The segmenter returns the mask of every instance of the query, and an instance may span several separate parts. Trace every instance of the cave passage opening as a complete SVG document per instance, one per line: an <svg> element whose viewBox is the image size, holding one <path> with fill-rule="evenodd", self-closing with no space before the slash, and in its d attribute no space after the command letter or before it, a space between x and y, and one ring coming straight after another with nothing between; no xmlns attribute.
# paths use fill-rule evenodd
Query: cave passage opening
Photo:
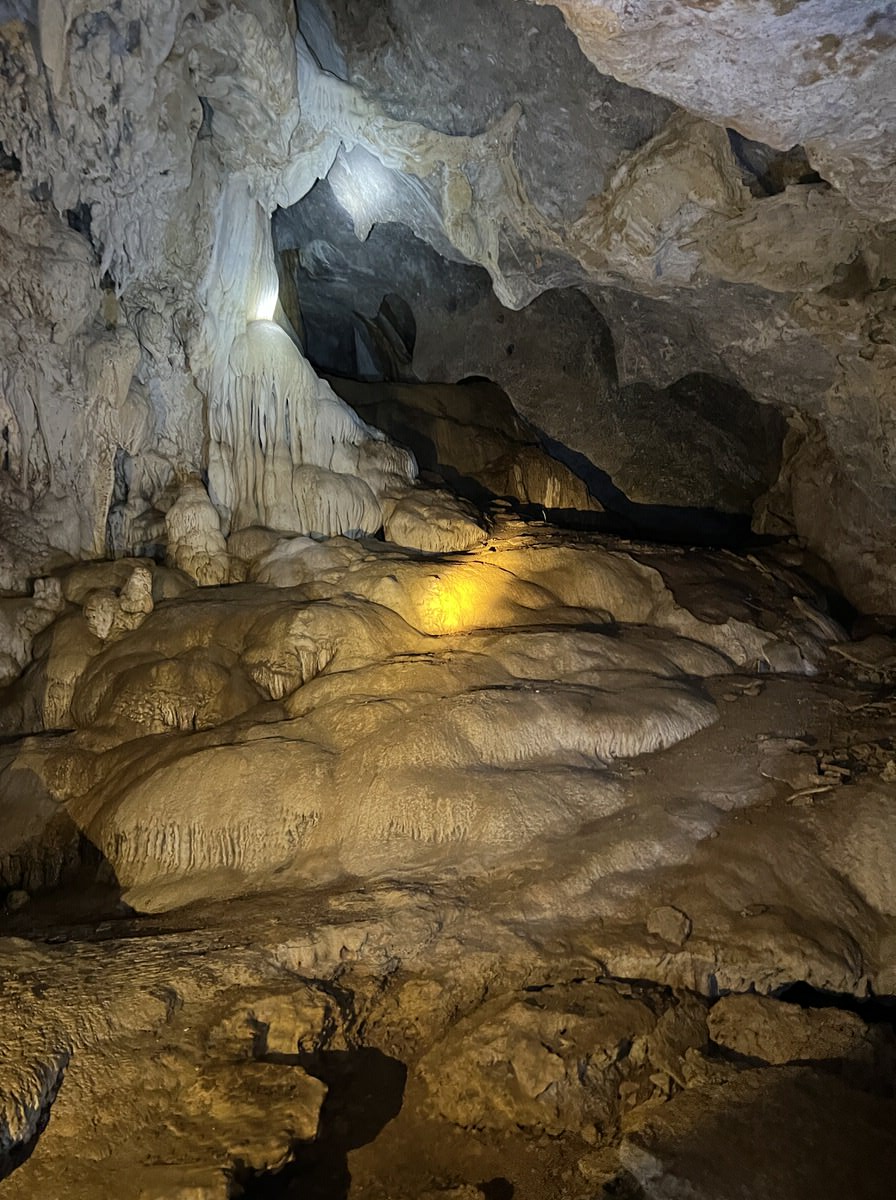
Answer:
<svg viewBox="0 0 896 1200"><path fill-rule="evenodd" d="M655 542L745 550L774 540L751 527L755 505L779 477L787 421L778 411L755 400L744 388L709 371L693 371L662 385L621 379L613 330L592 293L576 287L549 288L519 310L505 308L496 297L487 271L456 256L451 260L398 220L375 221L363 239L328 179L322 179L297 203L272 214L271 229L279 283L278 316L317 373L366 421L415 454L424 483L448 488L484 510L499 499L529 519L544 519L562 527Z"/></svg>

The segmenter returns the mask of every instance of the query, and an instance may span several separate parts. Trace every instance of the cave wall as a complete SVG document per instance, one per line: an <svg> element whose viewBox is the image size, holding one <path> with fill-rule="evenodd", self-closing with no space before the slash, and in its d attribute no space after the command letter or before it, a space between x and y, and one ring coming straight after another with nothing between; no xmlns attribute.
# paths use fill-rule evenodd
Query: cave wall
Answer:
<svg viewBox="0 0 896 1200"><path fill-rule="evenodd" d="M245 356L248 325L278 316L265 223L275 207L289 208L324 177L362 240L376 227L401 224L446 260L484 269L498 302L515 313L557 289L580 288L611 331L619 385L668 389L684 378L707 374L786 415L794 433L771 511L833 565L843 590L861 607L884 612L896 607L892 530L896 507L892 470L896 251L892 214L893 41L890 16L851 4L678 6L566 3L541 9L515 0L437 8L396 0L376 7L334 1L237 0L228 4L133 0L106 7L86 0L18 0L0 7L5 289L3 420L4 587L21 588L61 552L81 557L152 542L184 481L206 474L225 530L241 495L239 521L271 520L272 497L288 492L284 519L302 526L303 465L324 471L333 491L330 531L355 527L359 478L374 500L411 479L413 469L352 417L279 338L296 402L314 428L322 404L344 453L302 459L289 435L265 446L261 426L242 429L248 454L225 417L243 409L227 401L247 378L261 414L275 413L283 378L254 369ZM547 407L539 424L602 467L580 414L571 435ZM776 156L803 144L805 165L766 187ZM425 362L426 320L419 319L415 369ZM246 258L257 228L265 255ZM573 350L558 344L554 365L568 364ZM743 137L762 143L760 168ZM361 468L360 447L370 450L377 465Z"/></svg>
<svg viewBox="0 0 896 1200"><path fill-rule="evenodd" d="M613 334L594 300L581 287L551 288L517 311L500 304L482 267L448 261L400 224L378 224L361 243L326 180L321 182L296 205L273 215L274 245L291 278L311 361L324 371L362 378L450 383L481 375L498 383L522 414L606 501L620 494L634 505L663 505L751 515L754 504L778 478L786 422L774 407L757 403L742 389L711 372L719 366L711 357L664 388L641 382L620 383ZM406 311L407 333L395 330L395 309ZM682 358L683 373L694 361Z"/></svg>
<svg viewBox="0 0 896 1200"><path fill-rule="evenodd" d="M314 1L313 40L353 85L376 94L396 117L466 134L500 127L502 112L516 119L511 144L495 141L504 182L493 196L488 254L450 232L457 220L426 191L385 175L362 201L366 165L356 151L338 155L328 180L363 238L376 220L405 224L450 260L460 253L488 270L496 295L510 308L523 308L538 294L559 287L582 287L611 328L620 382L666 389L688 375L709 373L785 414L796 433L780 487L814 491L815 504L788 504L801 538L834 565L842 588L862 607L892 610L894 493L888 464L893 447L893 211L885 183L892 173L893 51L889 17L848 5L749 6L733 0L712 7L567 3L559 6L585 54L602 72L588 75L558 28L529 21L533 9L514 0L491 6L470 1L450 13L390 0L370 24L349 0ZM581 419L565 438L591 457ZM831 488L802 477L811 462ZM564 346L553 362L558 374L571 366ZM558 205L551 187L567 189L568 205ZM795 452L811 436L813 453Z"/></svg>
<svg viewBox="0 0 896 1200"><path fill-rule="evenodd" d="M0 106L0 140L4 148L4 287L10 293L4 330L3 574L0 586L19 591L62 555L87 557L164 542L164 516L181 490L206 474L224 533L231 525L274 522L305 532L375 531L382 523L380 494L412 483L415 465L356 417L307 366L291 339L274 322L277 288L267 217L277 202L290 203L317 177L317 153L300 126L293 6L249 1L224 6L130 1L109 7L52 1L4 9L1 41L6 88ZM251 406L233 401L249 390ZM283 410L291 406L291 423L284 429Z"/></svg>
<svg viewBox="0 0 896 1200"><path fill-rule="evenodd" d="M846 0L776 0L760 7L745 0L669 5L660 0L558 0L557 5L590 60L604 73L667 98L713 123L736 127L744 135L782 149L801 143L819 172L861 212L877 220L892 220L893 157L887 132L894 128L896 97L892 82L892 53L896 38L896 20L891 6L863 5Z"/></svg>

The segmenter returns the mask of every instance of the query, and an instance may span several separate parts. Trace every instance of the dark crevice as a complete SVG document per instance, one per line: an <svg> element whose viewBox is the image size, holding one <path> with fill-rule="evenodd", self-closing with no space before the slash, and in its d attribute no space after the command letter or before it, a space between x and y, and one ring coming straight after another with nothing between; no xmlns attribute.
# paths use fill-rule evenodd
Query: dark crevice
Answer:
<svg viewBox="0 0 896 1200"><path fill-rule="evenodd" d="M8 152L5 148L2 142L0 142L0 171L6 171L14 174L20 176L22 172L22 165L20 159L13 153Z"/></svg>
<svg viewBox="0 0 896 1200"><path fill-rule="evenodd" d="M762 143L747 138L732 129L727 129L729 142L745 183L756 197L760 199L782 193L789 185L827 185L825 181L811 165L803 146L798 144L785 151L780 151Z"/></svg>
<svg viewBox="0 0 896 1200"><path fill-rule="evenodd" d="M123 901L123 890L112 865L99 847L66 816L57 825L57 846L42 859L29 863L8 858L0 882L0 895L22 890L28 894L28 903L14 910L0 909L0 936L52 944L71 941L94 940L98 923L134 916L134 910Z"/></svg>
<svg viewBox="0 0 896 1200"><path fill-rule="evenodd" d="M234 1168L231 1196L240 1200L286 1200L294 1197L303 1200L347 1200L352 1182L347 1159L349 1152L371 1143L402 1108L407 1072L406 1064L371 1047L361 1047L343 1051L331 1050L297 1054L292 1062L327 1085L328 1091L321 1109L318 1133L314 1141L297 1143L292 1149L289 1162L278 1170L256 1171L238 1162Z"/></svg>
<svg viewBox="0 0 896 1200"><path fill-rule="evenodd" d="M128 499L132 466L132 459L122 447L118 446L116 450L113 468L113 487L107 514L105 540L107 557L114 558L122 554L126 544L124 524L124 512Z"/></svg>
<svg viewBox="0 0 896 1200"><path fill-rule="evenodd" d="M607 1200L645 1200L645 1194L640 1184L630 1173L621 1168L616 1176L612 1179L602 1184L600 1195Z"/></svg>
<svg viewBox="0 0 896 1200"><path fill-rule="evenodd" d="M204 96L199 97L202 113L202 121L196 137L204 140L212 138L213 108L208 98Z"/></svg>
<svg viewBox="0 0 896 1200"><path fill-rule="evenodd" d="M539 430L544 449L553 457L570 468L586 485L591 493L607 509L605 513L581 513L573 524L573 513L558 522L569 527L582 528L666 544L684 544L712 548L742 549L773 543L779 539L753 533L750 516L723 512L712 508L638 503L630 500L608 474L583 455Z"/></svg>
<svg viewBox="0 0 896 1200"><path fill-rule="evenodd" d="M868 1024L887 1024L896 1028L896 996L885 995L881 996L871 994L865 997L858 997L849 993L841 993L819 989L804 981L797 981L774 992L775 999L806 1009L824 1009L831 1008L848 1011L858 1016Z"/></svg>
<svg viewBox="0 0 896 1200"><path fill-rule="evenodd" d="M513 1184L507 1179L503 1177L497 1177L490 1180L481 1182L477 1186L485 1200L513 1200L515 1189Z"/></svg>
<svg viewBox="0 0 896 1200"><path fill-rule="evenodd" d="M69 228L87 238L93 246L92 229L92 217L91 206L81 201L74 208L65 210L65 215Z"/></svg>

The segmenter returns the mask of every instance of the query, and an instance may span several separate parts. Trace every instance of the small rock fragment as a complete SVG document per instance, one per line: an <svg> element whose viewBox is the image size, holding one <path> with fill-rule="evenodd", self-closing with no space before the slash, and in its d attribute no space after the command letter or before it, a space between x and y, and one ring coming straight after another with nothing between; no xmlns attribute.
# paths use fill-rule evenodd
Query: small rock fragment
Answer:
<svg viewBox="0 0 896 1200"><path fill-rule="evenodd" d="M661 906L652 910L647 919L647 928L648 932L661 938L671 944L681 946L686 942L692 932L692 923L687 914L672 906Z"/></svg>

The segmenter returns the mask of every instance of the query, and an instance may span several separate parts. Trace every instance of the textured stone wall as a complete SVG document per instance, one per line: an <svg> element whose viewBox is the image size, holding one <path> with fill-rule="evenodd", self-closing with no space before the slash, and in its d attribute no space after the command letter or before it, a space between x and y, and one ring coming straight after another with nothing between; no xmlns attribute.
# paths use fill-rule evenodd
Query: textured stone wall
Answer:
<svg viewBox="0 0 896 1200"><path fill-rule="evenodd" d="M447 260L469 260L485 268L501 303L520 309L551 288L583 288L612 332L619 383L664 389L695 373L711 375L778 409L792 423L794 448L813 431L813 452L791 456L781 485L813 490L814 504L788 504L800 537L834 566L842 589L860 606L888 612L896 606L890 533L896 513L890 458L894 448L894 214L891 198L894 55L890 17L854 4L747 5L730 0L716 6L562 3L569 31L561 30L551 7L540 14L514 0L487 6L469 0L450 11L389 0L371 21L349 0L303 4L299 21L322 61L400 120L461 136L427 144L446 160L470 137L512 122L509 139L497 138L490 172L467 161L475 239L455 206L458 189L435 189L427 172L396 173L374 144L337 155L328 182L362 238L377 224L403 223ZM468 362L481 330L473 321L461 352L427 356L422 336L419 320L415 367L430 379L437 364ZM594 461L594 441L580 407L552 434ZM541 337L541 359L565 376L571 369L560 320L554 338ZM531 419L529 398L508 383L506 368L496 375ZM376 280L363 272L352 277L365 299ZM408 255L407 240L398 234L393 259ZM416 314L427 307L422 295L407 297ZM576 55L569 30L598 71ZM335 263L318 262L329 286ZM816 484L804 477L812 461Z"/></svg>
<svg viewBox="0 0 896 1200"><path fill-rule="evenodd" d="M269 519L265 491L289 489L299 528L302 488L292 472L303 464L355 479L364 474L353 450L326 463L297 457L288 437L259 477L221 419L242 369L261 413L275 412L272 374L235 367L230 352L253 321L279 316L268 268L267 215L300 201L323 176L362 240L374 228L398 222L448 260L484 268L499 303L517 311L553 288L582 288L612 333L619 384L664 389L693 374L709 375L784 413L795 432L775 508L834 569L845 592L864 609L893 610L894 288L896 256L890 196L894 94L891 17L852 3L754 6L730 0L711 6L566 2L556 8L467 0L448 9L394 0L376 7L314 0L295 7L280 0L234 0L228 3L50 0L0 9L0 53L5 84L0 102L6 307L2 397L4 586L19 588L56 558L158 544L165 513L185 481L210 470L224 527L232 517L231 492L254 496L245 519ZM323 403L344 446L382 445L313 381L283 341L304 404ZM561 430L548 405L543 425L602 468L584 422ZM332 531L355 528L358 489L351 483L351 512L332 502ZM552 338L540 332L542 358L552 362ZM392 487L380 471L372 496ZM412 470L392 462L405 486ZM248 439L265 458L262 433Z"/></svg>

